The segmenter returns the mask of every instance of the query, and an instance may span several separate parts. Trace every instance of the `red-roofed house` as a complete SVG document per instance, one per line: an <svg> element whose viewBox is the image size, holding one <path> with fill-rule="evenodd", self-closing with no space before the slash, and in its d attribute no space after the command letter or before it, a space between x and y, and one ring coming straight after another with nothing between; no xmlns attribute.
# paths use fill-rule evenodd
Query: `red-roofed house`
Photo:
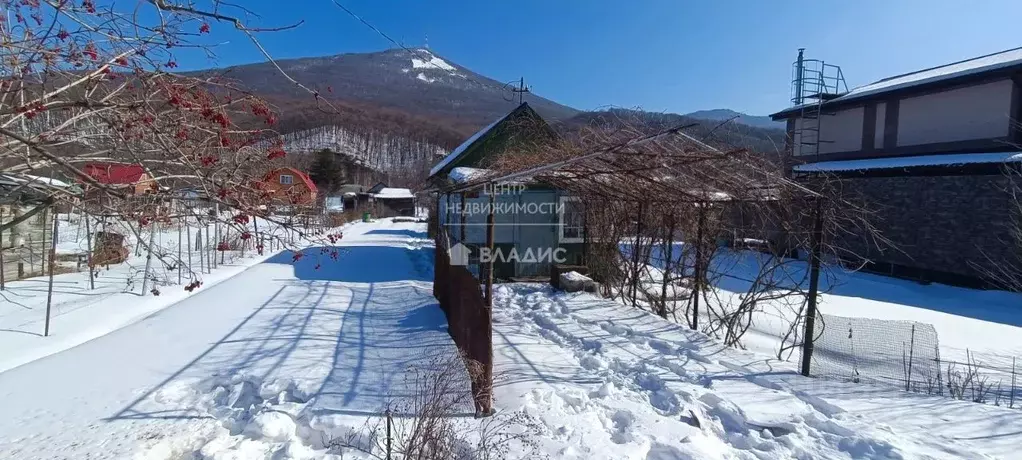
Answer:
<svg viewBox="0 0 1022 460"><path fill-rule="evenodd" d="M82 171L99 182L110 186L127 188L133 194L139 194L150 193L156 190L157 185L147 174L142 165L102 162L86 163Z"/></svg>
<svg viewBox="0 0 1022 460"><path fill-rule="evenodd" d="M269 192L271 204L282 205L314 206L316 202L318 189L307 174L295 168L289 167L281 167L270 171L264 177L261 183L262 189Z"/></svg>

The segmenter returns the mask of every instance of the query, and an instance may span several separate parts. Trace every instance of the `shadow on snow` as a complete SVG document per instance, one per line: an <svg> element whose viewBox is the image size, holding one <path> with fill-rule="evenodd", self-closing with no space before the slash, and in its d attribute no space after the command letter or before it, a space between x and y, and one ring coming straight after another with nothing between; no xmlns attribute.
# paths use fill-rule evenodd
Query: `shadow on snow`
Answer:
<svg viewBox="0 0 1022 460"><path fill-rule="evenodd" d="M430 248L414 249L386 246L347 246L309 249L298 262L290 251L273 256L255 270L267 269L280 276L271 266L292 265L295 279L276 279L281 287L191 361L106 420L205 418L191 404L158 402L161 390L179 382L189 382L205 392L235 376L259 385L281 379L302 382L305 401L315 399L311 412L377 415L389 402L413 395L414 389L405 375L409 369L425 369L436 359L445 359L456 355L456 349L447 332L446 318L432 296L431 285L422 281L432 281ZM224 292L244 289L254 281L243 275L189 298L198 311L216 306ZM341 252L335 261L328 252L336 249Z"/></svg>

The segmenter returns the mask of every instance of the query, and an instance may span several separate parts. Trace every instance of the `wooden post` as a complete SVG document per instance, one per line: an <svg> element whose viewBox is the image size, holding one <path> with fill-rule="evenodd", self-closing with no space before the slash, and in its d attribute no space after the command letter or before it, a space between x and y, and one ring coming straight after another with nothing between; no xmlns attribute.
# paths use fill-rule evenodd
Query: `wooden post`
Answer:
<svg viewBox="0 0 1022 460"><path fill-rule="evenodd" d="M5 273L6 267L4 259L3 233L3 231L0 231L0 291L5 290ZM3 221L3 208L0 208L0 225Z"/></svg>
<svg viewBox="0 0 1022 460"><path fill-rule="evenodd" d="M199 258L200 272L204 272L204 261L205 257L202 232L203 227L200 219L197 229L197 236L195 245L196 249L199 253Z"/></svg>
<svg viewBox="0 0 1022 460"><path fill-rule="evenodd" d="M190 278L192 278L192 243L190 229L186 216L184 219L185 230L186 234L185 236L188 266Z"/></svg>
<svg viewBox="0 0 1022 460"><path fill-rule="evenodd" d="M251 220L253 220L254 232L256 236L257 242L258 240L257 247L258 255L263 255L264 251L263 243L263 239L259 232L258 225L258 218L254 213Z"/></svg>
<svg viewBox="0 0 1022 460"><path fill-rule="evenodd" d="M56 213L53 213L53 230L51 236L50 255L49 259L48 274L49 278L48 283L46 314L44 329L44 337L49 335L51 311L53 289L54 275L55 255L58 237L58 226L59 220L57 217Z"/></svg>
<svg viewBox="0 0 1022 460"><path fill-rule="evenodd" d="M220 235L218 239L218 247L222 242L228 248L227 240L229 236L230 229L229 228L220 229ZM220 260L219 265L223 265L225 260L225 255L228 250L219 251L221 255Z"/></svg>
<svg viewBox="0 0 1022 460"><path fill-rule="evenodd" d="M466 238L466 197L464 192L460 192L460 208L459 212L460 220L460 243L465 244Z"/></svg>
<svg viewBox="0 0 1022 460"><path fill-rule="evenodd" d="M146 263L144 271L144 275L141 295L146 295L149 277L152 260L152 250L154 243L154 238L157 231L157 223L154 221L151 225L149 242L147 248Z"/></svg>
<svg viewBox="0 0 1022 460"><path fill-rule="evenodd" d="M17 274L18 279L20 279L24 278L24 273L25 275L24 268L24 263L20 260L17 264L17 270L18 276Z"/></svg>
<svg viewBox="0 0 1022 460"><path fill-rule="evenodd" d="M34 244L33 239L31 234L29 234L27 240L28 238L28 245L29 263L29 267L30 273L34 266L34 252L32 248L33 244Z"/></svg>
<svg viewBox="0 0 1022 460"><path fill-rule="evenodd" d="M911 375L913 364L914 350L914 346L915 324L913 323L911 327L911 331L909 351L908 358L906 381L906 391L910 391L911 387Z"/></svg>
<svg viewBox="0 0 1022 460"><path fill-rule="evenodd" d="M444 225L449 228L451 223L451 211L452 207L451 205L450 192L445 197L445 215L446 213Z"/></svg>
<svg viewBox="0 0 1022 460"><path fill-rule="evenodd" d="M87 267L89 271L90 290L95 290L94 281L93 256L92 258L93 250L92 237L90 223L90 218L83 210L82 215L85 221L87 245L87 251L86 255L87 259Z"/></svg>
<svg viewBox="0 0 1022 460"><path fill-rule="evenodd" d="M485 304L487 317L486 324L487 350L486 348L487 357L484 368L484 378L482 390L485 398L482 408L488 416L493 412L492 402L493 374L493 310L492 306L493 284L493 259L495 220L495 191L489 190L489 207L487 221L486 243L490 253L486 271L486 293Z"/></svg>
<svg viewBox="0 0 1022 460"><path fill-rule="evenodd" d="M823 220L821 209L821 201L817 197L815 201L814 222L810 245L810 281L807 305L805 328L803 339L801 370L802 375L810 377L811 361L813 350L815 316L817 312L817 303L822 240Z"/></svg>
<svg viewBox="0 0 1022 460"><path fill-rule="evenodd" d="M46 235L47 225L46 220L49 208L48 207L43 209L41 218L42 222L42 227L41 225L42 232L40 254L40 275L46 274L46 254L47 250L46 245ZM53 218L56 220L56 216L54 214Z"/></svg>
<svg viewBox="0 0 1022 460"><path fill-rule="evenodd" d="M706 205L705 203L697 203L699 210L697 220L697 226L695 252L695 260L693 290L693 311L690 325L693 330L698 330L698 325L699 303L702 289L702 282L704 277L703 270L703 245Z"/></svg>
<svg viewBox="0 0 1022 460"><path fill-rule="evenodd" d="M182 284L183 257L182 256L183 235L182 228L183 223L179 221L178 230L177 260L178 284Z"/></svg>
<svg viewBox="0 0 1022 460"><path fill-rule="evenodd" d="M487 216L486 237L486 244L489 250L490 257L486 264L485 283L486 287L485 292L485 304L490 310L488 311L492 321L492 301L493 279L493 252L495 243L494 239L495 223L494 207L495 195L491 192L489 195L489 211Z"/></svg>
<svg viewBox="0 0 1022 460"><path fill-rule="evenodd" d="M84 210L80 210L80 218L78 226L76 228L75 242L79 241L82 227L81 220L85 215ZM70 219L73 209L70 209L68 213L68 222L70 223L71 219Z"/></svg>
<svg viewBox="0 0 1022 460"><path fill-rule="evenodd" d="M215 238L215 243L213 255L213 267L217 269L222 261L218 263L215 251L219 248L220 244L223 239L223 236L221 228L219 224L220 213L219 202L215 206L215 216L214 224Z"/></svg>
<svg viewBox="0 0 1022 460"><path fill-rule="evenodd" d="M210 244L211 238L209 227L207 224L205 227L205 247L204 256L206 259L206 265L207 273L211 273L212 269L212 249Z"/></svg>
<svg viewBox="0 0 1022 460"><path fill-rule="evenodd" d="M643 203L640 202L638 208L635 239L632 246L632 268L631 293L633 307L637 307L637 290L639 257L638 250L640 242L642 228L643 208Z"/></svg>

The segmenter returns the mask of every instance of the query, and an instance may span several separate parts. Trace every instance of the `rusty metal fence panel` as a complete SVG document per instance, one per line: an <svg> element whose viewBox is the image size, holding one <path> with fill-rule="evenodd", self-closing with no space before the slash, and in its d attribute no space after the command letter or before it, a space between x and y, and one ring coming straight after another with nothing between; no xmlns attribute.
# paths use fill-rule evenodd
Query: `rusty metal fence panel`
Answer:
<svg viewBox="0 0 1022 460"><path fill-rule="evenodd" d="M472 390L477 410L482 413L492 413L492 329L491 318L482 294L479 281L465 266L451 265L450 254L450 240L444 226L438 226L435 242L434 279L433 292L448 320L448 330L462 355L471 379Z"/></svg>

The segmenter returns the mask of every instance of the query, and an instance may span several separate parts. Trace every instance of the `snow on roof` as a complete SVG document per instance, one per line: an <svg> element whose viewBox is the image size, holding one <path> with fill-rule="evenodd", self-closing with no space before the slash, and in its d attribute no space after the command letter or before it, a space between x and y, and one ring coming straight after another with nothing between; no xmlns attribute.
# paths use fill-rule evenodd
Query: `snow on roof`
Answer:
<svg viewBox="0 0 1022 460"><path fill-rule="evenodd" d="M414 198L414 196L410 190L405 188L382 188L378 193L374 195L375 198L384 199L401 199Z"/></svg>
<svg viewBox="0 0 1022 460"><path fill-rule="evenodd" d="M906 74L883 79L876 82L855 88L846 94L834 100L849 100L911 86L1003 68L1022 64L1022 48L1016 48L992 54Z"/></svg>
<svg viewBox="0 0 1022 460"><path fill-rule="evenodd" d="M429 69L436 70L436 69L453 72L457 69L442 59L433 55L427 50L422 50L417 54L421 57L429 56L430 58L429 62L421 59L412 58L412 65L413 69Z"/></svg>
<svg viewBox="0 0 1022 460"><path fill-rule="evenodd" d="M466 167L455 167L449 172L448 177L452 182L460 184L467 183L473 180L480 178L491 172L489 170L485 169Z"/></svg>
<svg viewBox="0 0 1022 460"><path fill-rule="evenodd" d="M882 79L875 82L857 87L841 96L831 100L827 104L854 100L895 90L953 78L995 70L1022 64L1022 47L1020 47L940 66ZM803 104L785 109L782 113L813 104Z"/></svg>
<svg viewBox="0 0 1022 460"><path fill-rule="evenodd" d="M51 186L65 188L70 187L71 185L63 181L47 177L30 175L26 174L19 176L25 179L29 182L49 185Z"/></svg>
<svg viewBox="0 0 1022 460"><path fill-rule="evenodd" d="M513 111L506 114L484 128L477 132L456 148L439 163L430 170L430 176L434 176L445 167L462 155L465 151L481 137L489 131L495 126L506 119Z"/></svg>
<svg viewBox="0 0 1022 460"><path fill-rule="evenodd" d="M988 163L1022 162L1022 152L1002 152L1000 153L965 153L942 155L933 155L855 160L819 162L793 166L793 172L831 172L899 168L926 166L947 166L967 164Z"/></svg>

